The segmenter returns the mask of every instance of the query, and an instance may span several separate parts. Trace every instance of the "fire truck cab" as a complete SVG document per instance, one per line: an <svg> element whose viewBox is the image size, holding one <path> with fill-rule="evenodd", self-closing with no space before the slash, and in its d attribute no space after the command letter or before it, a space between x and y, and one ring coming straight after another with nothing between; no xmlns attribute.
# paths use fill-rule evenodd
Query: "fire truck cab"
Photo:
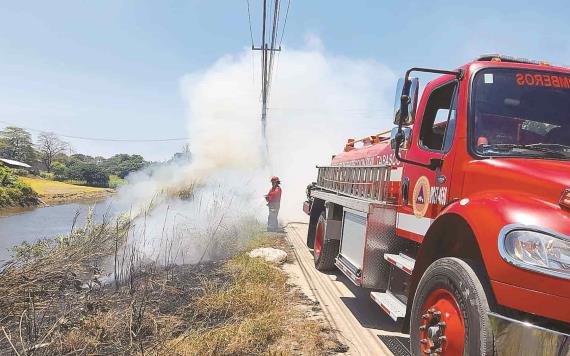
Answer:
<svg viewBox="0 0 570 356"><path fill-rule="evenodd" d="M452 71L423 68L411 68L398 84L394 112L395 129L356 141L351 139L329 165L318 167L317 181L308 186L304 211L310 216L307 244L314 252L315 267L320 270L338 268L357 286L370 289L370 296L394 321L403 320L404 330L410 333L410 348L413 355L570 355L570 69L552 66L545 63L490 54ZM419 81L411 76L415 71L440 75L427 84L419 99Z"/></svg>

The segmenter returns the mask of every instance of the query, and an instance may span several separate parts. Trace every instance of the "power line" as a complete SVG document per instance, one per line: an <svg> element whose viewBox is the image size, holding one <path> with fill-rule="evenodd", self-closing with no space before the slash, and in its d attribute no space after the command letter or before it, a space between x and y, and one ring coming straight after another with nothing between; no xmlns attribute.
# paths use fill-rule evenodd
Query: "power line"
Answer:
<svg viewBox="0 0 570 356"><path fill-rule="evenodd" d="M254 44L253 34L251 20L250 5L249 0L246 0L247 2L248 19L249 23L249 27L251 42L252 48L253 50Z"/></svg>
<svg viewBox="0 0 570 356"><path fill-rule="evenodd" d="M281 38L279 43L279 47L281 47L281 46L285 32L285 30L287 22L289 10L291 2L291 0L288 0L287 9L286 7L286 12L284 20L283 28L282 29Z"/></svg>
<svg viewBox="0 0 570 356"><path fill-rule="evenodd" d="M11 126L15 126L20 127L29 131L38 132L49 132L53 133L58 136L67 138L72 139L91 141L116 142L131 142L135 143L152 142L161 142L184 141L189 141L189 138L176 138L154 139L127 139L105 138L101 138L81 136L69 135L57 133L50 130L43 130L32 128L19 126L5 121L0 120L0 123Z"/></svg>

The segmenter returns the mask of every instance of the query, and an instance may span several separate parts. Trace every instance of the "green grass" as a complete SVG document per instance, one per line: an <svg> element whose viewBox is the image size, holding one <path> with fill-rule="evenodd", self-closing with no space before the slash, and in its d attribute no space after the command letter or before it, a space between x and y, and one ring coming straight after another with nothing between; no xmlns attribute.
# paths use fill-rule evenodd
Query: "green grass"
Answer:
<svg viewBox="0 0 570 356"><path fill-rule="evenodd" d="M33 177L20 177L21 180L35 191L44 202L51 203L64 203L72 201L76 201L90 199L97 199L102 198L110 194L114 190L107 188L102 188L71 184L64 182L50 180Z"/></svg>

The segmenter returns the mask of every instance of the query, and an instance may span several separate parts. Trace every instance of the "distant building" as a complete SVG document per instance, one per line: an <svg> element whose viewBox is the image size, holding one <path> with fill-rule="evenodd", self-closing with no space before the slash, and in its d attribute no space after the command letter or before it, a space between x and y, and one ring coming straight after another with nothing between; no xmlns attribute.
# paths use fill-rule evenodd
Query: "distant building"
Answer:
<svg viewBox="0 0 570 356"><path fill-rule="evenodd" d="M9 159L1 158L0 159L0 164L9 168L20 169L30 169L33 167L25 163Z"/></svg>

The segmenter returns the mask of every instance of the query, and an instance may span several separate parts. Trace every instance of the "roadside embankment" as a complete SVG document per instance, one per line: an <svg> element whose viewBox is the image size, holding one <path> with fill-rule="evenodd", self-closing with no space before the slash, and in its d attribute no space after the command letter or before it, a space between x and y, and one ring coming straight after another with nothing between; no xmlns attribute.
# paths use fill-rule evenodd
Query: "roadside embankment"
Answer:
<svg viewBox="0 0 570 356"><path fill-rule="evenodd" d="M176 265L168 261L149 261L136 254L135 248L129 248L128 242L132 239L134 226L130 220L124 217L101 224L87 223L67 236L17 248L15 258L0 269L0 349L22 355L85 354L135 354L180 355L214 354L219 355L250 355L285 354L322 355L334 353L340 345L331 331L311 312L312 304L294 287L287 282L287 276L280 266L260 258L249 257L248 252L257 247L275 247L288 251L282 235L263 233L260 224L246 222L239 226L239 231L251 236L246 242L217 241L212 246L221 246L229 252L223 260L213 260L191 265Z"/></svg>
<svg viewBox="0 0 570 356"><path fill-rule="evenodd" d="M58 204L86 200L95 200L104 198L114 193L114 190L109 188L101 188L75 185L66 183L39 178L25 177L20 177L21 181L31 187L38 195L42 202L49 204Z"/></svg>

